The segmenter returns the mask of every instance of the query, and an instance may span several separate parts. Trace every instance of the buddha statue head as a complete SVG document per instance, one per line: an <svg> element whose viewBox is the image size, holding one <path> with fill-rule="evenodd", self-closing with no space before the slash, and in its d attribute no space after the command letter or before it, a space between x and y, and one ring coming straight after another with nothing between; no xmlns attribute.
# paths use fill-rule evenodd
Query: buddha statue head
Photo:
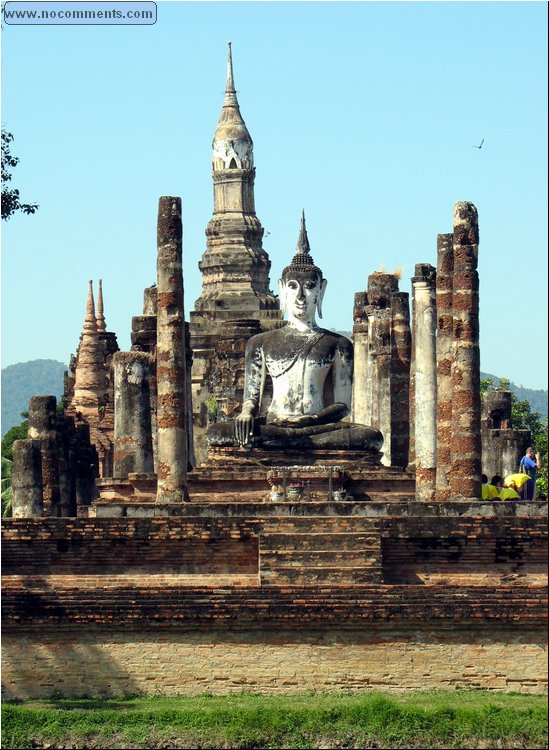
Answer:
<svg viewBox="0 0 549 750"><path fill-rule="evenodd" d="M290 264L284 268L279 283L279 289L282 313L288 313L289 322L315 323L316 311L322 319L322 303L327 283L320 268L316 266L310 252L310 247L306 229L304 212L302 212L300 232L295 254Z"/></svg>

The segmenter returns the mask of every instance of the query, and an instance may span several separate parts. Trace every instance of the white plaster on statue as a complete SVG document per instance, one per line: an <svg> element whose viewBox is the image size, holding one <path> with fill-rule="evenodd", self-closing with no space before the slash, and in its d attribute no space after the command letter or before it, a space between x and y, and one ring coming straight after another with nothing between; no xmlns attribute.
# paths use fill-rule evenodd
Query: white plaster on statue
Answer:
<svg viewBox="0 0 549 750"><path fill-rule="evenodd" d="M305 275L279 282L281 302L288 315L288 325L280 331L285 343L283 351L278 345L276 331L267 335L259 334L250 340L247 355L249 369L242 412L237 419L237 433L242 442L246 442L246 436L252 431L253 419L259 412L266 373L271 376L273 384L273 397L267 413L267 423L283 426L306 426L314 423L326 408L324 392L327 377L331 373L333 392L333 405L339 405L340 419L350 411L352 384L352 346L348 340L319 327L316 322L316 311L320 308L327 282L314 274Z"/></svg>

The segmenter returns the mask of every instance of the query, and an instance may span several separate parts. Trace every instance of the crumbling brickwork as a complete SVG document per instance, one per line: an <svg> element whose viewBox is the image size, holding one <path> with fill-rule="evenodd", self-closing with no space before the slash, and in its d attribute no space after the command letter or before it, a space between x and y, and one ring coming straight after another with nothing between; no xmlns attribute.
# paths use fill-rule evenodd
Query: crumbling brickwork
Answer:
<svg viewBox="0 0 549 750"><path fill-rule="evenodd" d="M411 336L408 294L398 290L398 278L393 274L375 273L368 276L368 291L355 294L353 337L354 347L353 421L380 429L384 437L382 462L388 466L407 467L409 458L409 394L411 347Z"/></svg>
<svg viewBox="0 0 549 750"><path fill-rule="evenodd" d="M206 459L206 449L203 437L207 424L205 404L212 398L217 399L220 408L230 415L242 401L243 389L244 349L247 338L255 332L270 330L283 324L278 299L270 289L270 259L262 244L264 230L256 214L254 193L255 169L253 158L253 142L241 115L233 79L232 56L229 48L229 55L226 90L220 119L214 136L212 157L214 197L214 211L206 230L207 246L199 264L202 277L202 291L190 315L191 346L193 351L192 393L196 432L195 447L199 462ZM253 328L247 331L242 327L246 323Z"/></svg>
<svg viewBox="0 0 549 750"><path fill-rule="evenodd" d="M106 331L102 286L103 281L99 280L98 304L96 313L93 291L93 282L89 281L85 320L76 357L71 355L70 366L70 374L65 372L63 403L66 415L74 420L75 425L88 425L90 437L98 456L98 470L100 476L111 476L113 471L114 415L114 395L111 365L112 355L119 349L115 333Z"/></svg>
<svg viewBox="0 0 549 750"><path fill-rule="evenodd" d="M482 470L489 480L495 475L503 477L518 471L520 461L531 441L531 434L529 430L518 430L513 428L511 419L512 401L512 395L510 391L493 390L485 392L482 401L481 435L482 445Z"/></svg>
<svg viewBox="0 0 549 750"><path fill-rule="evenodd" d="M395 517L395 510L373 518L362 515L297 518L290 516L236 516L230 506L218 507L215 518L197 515L172 518L118 519L12 519L3 529L3 674L5 697L17 698L67 694L141 692L158 694L229 693L246 688L262 692L337 689L480 688L542 692L547 688L542 656L546 635L545 519L532 504L529 518L513 515L511 505L490 519L463 517L461 508L446 507L453 515Z"/></svg>

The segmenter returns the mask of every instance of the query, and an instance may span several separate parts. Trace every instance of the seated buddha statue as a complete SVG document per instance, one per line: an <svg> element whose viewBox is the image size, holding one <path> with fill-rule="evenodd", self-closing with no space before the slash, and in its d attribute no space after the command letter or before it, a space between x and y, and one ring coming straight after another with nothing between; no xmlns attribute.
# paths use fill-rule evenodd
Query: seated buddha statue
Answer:
<svg viewBox="0 0 549 750"><path fill-rule="evenodd" d="M245 354L245 378L242 410L234 421L212 424L208 430L207 441L210 446L236 446L259 447L263 449L327 449L378 452L383 442L383 436L377 429L341 420L350 412L353 369L353 345L347 338L318 326L315 315L322 317L322 304L327 282L311 255L303 214L296 252L289 266L284 269L279 284L281 305L288 321L284 327L252 336L247 343ZM266 416L259 417L262 396L267 375L271 376L273 395Z"/></svg>

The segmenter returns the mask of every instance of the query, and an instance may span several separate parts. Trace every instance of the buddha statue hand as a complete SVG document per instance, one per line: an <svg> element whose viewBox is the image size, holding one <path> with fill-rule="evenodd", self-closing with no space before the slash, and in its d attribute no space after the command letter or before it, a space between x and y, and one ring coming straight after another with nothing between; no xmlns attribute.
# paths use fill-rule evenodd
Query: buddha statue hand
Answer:
<svg viewBox="0 0 549 750"><path fill-rule="evenodd" d="M340 421L347 414L349 410L346 404L342 403L335 403L323 409L316 414L306 415L287 415L271 418L267 417L267 424L270 424L281 427L285 427L302 428L317 425L328 424Z"/></svg>
<svg viewBox="0 0 549 750"><path fill-rule="evenodd" d="M253 414L254 410L254 406L253 402L247 401L243 404L242 412L235 418L234 425L235 439L239 445L246 445L251 442L251 437L253 436L254 424L254 418Z"/></svg>

